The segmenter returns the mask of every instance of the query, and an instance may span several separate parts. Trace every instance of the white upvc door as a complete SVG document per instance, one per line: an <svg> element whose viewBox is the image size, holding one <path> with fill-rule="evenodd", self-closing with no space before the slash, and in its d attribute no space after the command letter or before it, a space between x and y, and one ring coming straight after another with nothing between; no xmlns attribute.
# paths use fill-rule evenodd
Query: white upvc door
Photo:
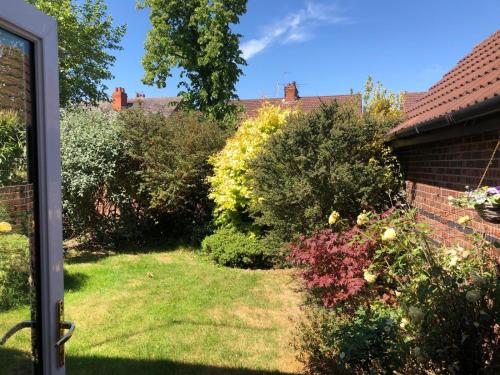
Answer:
<svg viewBox="0 0 500 375"><path fill-rule="evenodd" d="M21 0L0 0L0 121L4 134L0 131L0 143L14 142L14 147L4 148L0 145L0 166L0 270L5 275L13 274L12 263L5 259L15 257L17 270L16 281L0 285L0 342L0 373L15 374L64 374L64 342L70 337L74 327L69 322L63 322L63 301L64 295L61 209L60 168L59 99L57 51L57 26L54 20ZM12 137L5 136L6 129L12 129Z"/></svg>

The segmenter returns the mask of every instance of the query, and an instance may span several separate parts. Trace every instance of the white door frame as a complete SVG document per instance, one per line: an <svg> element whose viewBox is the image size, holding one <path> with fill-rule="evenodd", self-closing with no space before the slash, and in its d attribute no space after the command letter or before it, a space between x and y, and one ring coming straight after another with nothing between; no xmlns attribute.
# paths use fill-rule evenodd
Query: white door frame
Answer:
<svg viewBox="0 0 500 375"><path fill-rule="evenodd" d="M56 21L22 0L0 0L0 27L32 42L34 46L35 78L35 93L37 140L39 236L40 278L41 295L39 296L41 307L39 319L41 351L40 356L43 375L65 375L65 368L58 366L58 351L55 344L59 337L59 325L57 319L57 303L64 298L63 275L61 186L60 155L59 105L59 95L57 29Z"/></svg>

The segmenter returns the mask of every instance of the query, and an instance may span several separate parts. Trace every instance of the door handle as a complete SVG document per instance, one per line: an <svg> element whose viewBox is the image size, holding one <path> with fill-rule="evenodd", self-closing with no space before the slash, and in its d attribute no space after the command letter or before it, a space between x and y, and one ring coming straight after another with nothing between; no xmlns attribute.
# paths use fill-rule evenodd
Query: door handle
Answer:
<svg viewBox="0 0 500 375"><path fill-rule="evenodd" d="M65 344L72 336L74 332L75 328L75 324L71 322L63 321L64 322L60 322L60 329L64 330L65 329L69 330L56 342L55 347L59 347Z"/></svg>
<svg viewBox="0 0 500 375"><path fill-rule="evenodd" d="M35 325L35 321L26 320L20 322L15 325L0 338L0 345L4 345L11 336L12 336L19 331L25 328L33 328Z"/></svg>
<svg viewBox="0 0 500 375"><path fill-rule="evenodd" d="M58 340L55 345L57 349L58 353L58 367L63 367L65 363L65 344L73 335L75 328L75 324L64 320L64 300L62 299L57 302L57 317L58 325L57 329L58 335ZM64 331L67 330L67 332Z"/></svg>

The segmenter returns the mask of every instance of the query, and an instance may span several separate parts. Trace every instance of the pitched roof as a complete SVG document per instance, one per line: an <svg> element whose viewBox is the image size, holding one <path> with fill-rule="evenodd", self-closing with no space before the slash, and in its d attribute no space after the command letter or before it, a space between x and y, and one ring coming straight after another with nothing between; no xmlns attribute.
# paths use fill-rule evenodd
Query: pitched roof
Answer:
<svg viewBox="0 0 500 375"><path fill-rule="evenodd" d="M128 98L126 108L142 108L149 111L154 112L161 112L166 115L169 115L175 111L177 107L181 100L181 97L154 97L150 98L138 97ZM99 108L105 110L112 110L112 102L99 102Z"/></svg>
<svg viewBox="0 0 500 375"><path fill-rule="evenodd" d="M407 128L416 126L432 120L452 115L455 111L481 103L500 95L500 29L475 47L472 52L459 61L453 69L444 75L442 79L432 86L426 94L408 110L406 120L391 130L389 134L396 134Z"/></svg>
<svg viewBox="0 0 500 375"><path fill-rule="evenodd" d="M245 113L248 117L252 117L256 116L259 108L265 103L269 103L274 105L278 105L283 108L296 108L306 112L319 108L322 103L329 103L335 100L340 104L347 103L353 103L359 108L359 112L361 113L362 107L361 94L355 94L349 95L316 96L299 97L298 100L292 101L286 101L282 98L243 99L234 102L235 104L239 104L244 107Z"/></svg>
<svg viewBox="0 0 500 375"><path fill-rule="evenodd" d="M127 100L128 106L134 108L142 108L149 111L156 112L161 112L164 114L168 115L175 111L177 107L181 100L181 97L165 97L147 98L137 97L135 98L131 98Z"/></svg>

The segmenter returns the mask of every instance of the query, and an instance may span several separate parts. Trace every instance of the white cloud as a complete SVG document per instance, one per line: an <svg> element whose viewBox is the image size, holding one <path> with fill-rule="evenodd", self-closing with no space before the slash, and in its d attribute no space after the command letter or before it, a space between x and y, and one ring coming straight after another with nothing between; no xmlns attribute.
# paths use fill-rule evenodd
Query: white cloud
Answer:
<svg viewBox="0 0 500 375"><path fill-rule="evenodd" d="M341 15L339 9L334 4L326 4L313 1L307 1L305 7L294 13L288 15L272 25L268 26L262 36L243 43L241 46L243 57L247 60L260 53L272 44L276 42L281 43L291 43L302 42L310 39L314 36L313 29L318 26L324 24L336 24L349 22L348 18Z"/></svg>

